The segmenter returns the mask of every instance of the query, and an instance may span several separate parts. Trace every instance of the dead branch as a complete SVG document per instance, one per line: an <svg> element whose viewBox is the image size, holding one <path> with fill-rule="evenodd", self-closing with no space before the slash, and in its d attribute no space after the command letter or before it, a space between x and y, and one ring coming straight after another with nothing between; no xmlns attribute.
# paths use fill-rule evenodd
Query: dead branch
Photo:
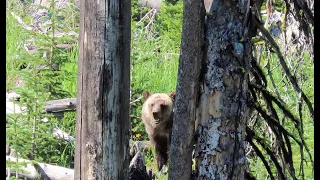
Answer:
<svg viewBox="0 0 320 180"><path fill-rule="evenodd" d="M132 146L130 150L130 155L132 159L134 155L139 151L143 152L147 152L151 150L152 146L152 145L150 141L135 141Z"/></svg>
<svg viewBox="0 0 320 180"><path fill-rule="evenodd" d="M146 150L147 148L143 146L150 146L150 143L146 141L136 141L133 145L130 150L130 156L132 159L129 166L129 172L130 180L149 180L154 179L155 175L150 169L146 170L144 155L145 148Z"/></svg>
<svg viewBox="0 0 320 180"><path fill-rule="evenodd" d="M63 99L48 101L45 103L47 104L44 108L43 112L50 113L56 112L69 110L74 111L76 110L76 98L66 98L68 99ZM138 98L131 102L130 101L130 105L131 105L137 102L141 101L141 100L143 97L142 96Z"/></svg>
<svg viewBox="0 0 320 180"><path fill-rule="evenodd" d="M56 116L63 116L63 112L70 111L75 111L76 109L76 98L69 98L65 99L55 100L45 102L47 105L43 108L42 113L52 113ZM6 104L6 113L9 114L20 114L26 111L26 107L21 107L17 104L13 102L7 101Z"/></svg>
<svg viewBox="0 0 320 180"><path fill-rule="evenodd" d="M246 127L246 132L248 137L249 136L253 138L251 139L255 139L262 147L267 153L270 157L276 167L277 171L278 172L280 177L282 178L280 179L286 179L284 175L283 170L274 154L268 147L264 142L263 139L257 136L256 135L249 127Z"/></svg>
<svg viewBox="0 0 320 180"><path fill-rule="evenodd" d="M277 44L268 31L268 30L265 29L263 25L260 24L256 18L252 18L252 19L257 26L259 31L264 35L275 50L277 55L279 59L279 61L285 73L288 77L296 92L301 93L303 99L306 103L309 110L312 118L314 122L314 111L311 102L299 86L296 80L296 79L291 73L286 63L278 45Z"/></svg>
<svg viewBox="0 0 320 180"><path fill-rule="evenodd" d="M251 146L254 150L254 151L257 155L262 161L264 165L265 166L267 171L269 175L271 180L275 180L275 179L272 173L270 166L269 166L267 161L265 157L264 157L262 153L257 146L253 143L251 135L247 135L247 140Z"/></svg>
<svg viewBox="0 0 320 180"><path fill-rule="evenodd" d="M137 102L140 102L143 97L143 96L140 97L131 102L130 101L130 105L131 105Z"/></svg>
<svg viewBox="0 0 320 180"><path fill-rule="evenodd" d="M77 98L68 98L64 99L60 99L56 100L46 101L46 106L43 108L42 113L52 113L54 116L59 117L63 117L63 112L74 111L76 111L77 105ZM13 114L13 106L15 106L15 113L18 114L22 113L25 109L25 108L11 102L10 101L14 100L18 100L20 99L20 95L13 92L14 93L6 93L7 101L7 107L6 107L8 115L9 114ZM129 103L131 105L137 102L140 102L142 98L142 96Z"/></svg>
<svg viewBox="0 0 320 180"><path fill-rule="evenodd" d="M24 29L31 31L33 31L33 27L29 26L25 23L23 21L20 17L14 14L14 12L11 12L11 14L18 22Z"/></svg>
<svg viewBox="0 0 320 180"><path fill-rule="evenodd" d="M157 10L156 8L152 8L148 13L147 12L143 18L141 18L141 19L138 23L137 21L137 25L143 23L148 20L148 24L144 27L147 32L148 29L152 29L149 27L152 27L153 22L156 14L157 14Z"/></svg>
<svg viewBox="0 0 320 180"><path fill-rule="evenodd" d="M157 11L156 9L152 9L153 12L149 22L146 26L145 29L147 30L152 23L153 25L153 21Z"/></svg>
<svg viewBox="0 0 320 180"><path fill-rule="evenodd" d="M139 22L136 23L138 24L142 23L147 19L149 19L150 22L152 19L150 19L149 15L153 16L152 15L154 11L154 8L152 8L149 12L144 15L145 16L141 18Z"/></svg>
<svg viewBox="0 0 320 180"><path fill-rule="evenodd" d="M270 69L270 63L268 58L267 62L268 61L266 66L268 73L268 75L274 88L274 91L278 98L283 104L284 102L281 97L275 82L273 78L272 73Z"/></svg>
<svg viewBox="0 0 320 180"><path fill-rule="evenodd" d="M53 132L54 136L58 139L62 139L69 142L69 141L74 142L75 140L75 138L71 136L67 133L63 131L57 127L55 127Z"/></svg>

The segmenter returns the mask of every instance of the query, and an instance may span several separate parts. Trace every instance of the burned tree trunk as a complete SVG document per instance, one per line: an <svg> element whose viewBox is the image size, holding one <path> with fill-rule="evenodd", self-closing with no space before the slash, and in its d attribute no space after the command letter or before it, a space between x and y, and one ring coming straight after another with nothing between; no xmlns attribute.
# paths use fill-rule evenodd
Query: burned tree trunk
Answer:
<svg viewBox="0 0 320 180"><path fill-rule="evenodd" d="M204 38L204 26L205 8L202 0L184 0L184 15L183 22L182 39L178 76L177 93L175 99L175 108L172 133L171 148L170 146L169 174L168 179L176 180L177 179L190 179L191 175L192 157L192 153L194 142L194 131L196 115L196 105L198 97L201 65L203 56Z"/></svg>
<svg viewBox="0 0 320 180"><path fill-rule="evenodd" d="M130 78L129 73L130 51L130 30L131 0L125 0L114 1L110 0L100 0L96 1L80 0L80 25L79 58L78 90L77 101L77 123L75 165L75 179L128 179L129 157L129 94Z"/></svg>
<svg viewBox="0 0 320 180"><path fill-rule="evenodd" d="M206 46L205 55L206 69L202 75L203 79L200 92L201 96L198 108L197 121L197 139L195 151L196 165L196 169L194 175L196 179L241 180L245 178L245 165L246 161L245 154L245 149L246 145L245 138L245 132L246 122L248 114L246 101L247 97L248 83L249 64L251 57L251 44L248 35L248 30L247 25L249 13L250 1L214 0L207 16L205 27L205 38Z"/></svg>

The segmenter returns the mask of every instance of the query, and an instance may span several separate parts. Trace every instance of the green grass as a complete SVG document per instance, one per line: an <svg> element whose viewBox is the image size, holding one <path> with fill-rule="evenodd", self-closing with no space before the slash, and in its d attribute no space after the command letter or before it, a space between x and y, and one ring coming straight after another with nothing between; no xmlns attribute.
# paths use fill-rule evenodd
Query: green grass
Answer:
<svg viewBox="0 0 320 180"><path fill-rule="evenodd" d="M132 43L131 58L131 86L135 89L141 90L146 89L151 92L170 92L176 88L177 76L179 53L179 51L168 46L162 41L162 37L156 38L151 38L147 40L143 40L143 32L137 39L133 39ZM160 49L160 52L157 51Z"/></svg>
<svg viewBox="0 0 320 180"><path fill-rule="evenodd" d="M69 62L67 62L62 65L61 70L65 70L68 77L67 80L62 82L62 89L69 92L71 95L71 97L76 97L77 93L77 83L78 65L78 47L79 46L75 45L68 51L67 55L69 60Z"/></svg>
<svg viewBox="0 0 320 180"><path fill-rule="evenodd" d="M284 74L282 68L279 64L278 57L274 54L270 54L268 57L266 52L262 52L262 62L259 64L262 66L267 78L268 82L268 90L275 92L276 89L280 93L280 97L284 100L286 106L299 120L299 116L297 108L297 94L293 88L290 84L288 79ZM303 60L299 62L297 58L289 56L287 56L287 64L291 71L291 72L296 71L296 75L299 85L306 94L310 99L312 104L314 100L314 87L313 83L314 73L314 66L312 61L309 56L305 54ZM313 159L314 155L314 128L312 119L311 119L309 111L305 103L303 103L302 115L304 132L304 137ZM301 157L300 159L300 150L298 145L291 138L293 157L294 167L296 171L296 176L300 175L299 174ZM305 179L313 179L312 172L312 167L309 160L309 156L304 149L304 157L308 163L304 162ZM254 161L252 168L256 170L256 174L258 179L265 177L266 171L263 167L262 162L258 161ZM291 121L287 120L283 123L286 130L291 133L298 137L298 133L295 127ZM267 74L267 70L264 66L268 60L272 71L272 76L276 85L275 89L272 85L270 77ZM280 114L279 118L282 119L283 115L280 109L276 109ZM289 54L294 52L286 52Z"/></svg>
<svg viewBox="0 0 320 180"><path fill-rule="evenodd" d="M6 89L9 90L14 87L16 78L17 78L16 74L18 69L23 62L24 56L25 55L20 53L24 51L25 51L23 45L25 40L27 36L27 32L24 30L22 28L18 23L16 19L9 13L12 11L6 11L6 80L7 78L6 85ZM19 13L14 12L17 14Z"/></svg>
<svg viewBox="0 0 320 180"><path fill-rule="evenodd" d="M137 64L134 66L135 76L133 79L133 83L134 83L136 87L138 87L142 89L146 89L152 92L166 92L164 93L170 92L176 88L177 74L178 65L177 61L173 60L165 60L151 59L151 60L141 63Z"/></svg>

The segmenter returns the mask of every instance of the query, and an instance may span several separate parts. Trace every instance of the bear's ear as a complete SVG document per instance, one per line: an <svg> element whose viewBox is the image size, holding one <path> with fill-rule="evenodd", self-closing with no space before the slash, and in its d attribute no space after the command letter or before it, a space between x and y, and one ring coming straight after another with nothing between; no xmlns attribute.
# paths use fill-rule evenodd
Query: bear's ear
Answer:
<svg viewBox="0 0 320 180"><path fill-rule="evenodd" d="M142 92L144 100L147 100L148 98L149 97L153 94L149 92L150 91L144 90Z"/></svg>
<svg viewBox="0 0 320 180"><path fill-rule="evenodd" d="M173 101L174 101L176 93L176 90L173 90L172 92L168 94L169 96L170 97L171 97Z"/></svg>

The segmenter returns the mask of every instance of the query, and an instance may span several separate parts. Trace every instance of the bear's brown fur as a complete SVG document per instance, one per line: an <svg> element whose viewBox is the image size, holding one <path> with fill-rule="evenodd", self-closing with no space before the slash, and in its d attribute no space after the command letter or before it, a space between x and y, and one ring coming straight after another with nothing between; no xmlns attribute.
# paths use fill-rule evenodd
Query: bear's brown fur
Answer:
<svg viewBox="0 0 320 180"><path fill-rule="evenodd" d="M176 92L174 91L168 94L162 93L157 93L153 94L144 89L143 96L145 101L142 108L142 119L146 130L152 143L155 147L158 169L160 170L168 161L168 152L170 147L171 135L173 119L173 103Z"/></svg>

